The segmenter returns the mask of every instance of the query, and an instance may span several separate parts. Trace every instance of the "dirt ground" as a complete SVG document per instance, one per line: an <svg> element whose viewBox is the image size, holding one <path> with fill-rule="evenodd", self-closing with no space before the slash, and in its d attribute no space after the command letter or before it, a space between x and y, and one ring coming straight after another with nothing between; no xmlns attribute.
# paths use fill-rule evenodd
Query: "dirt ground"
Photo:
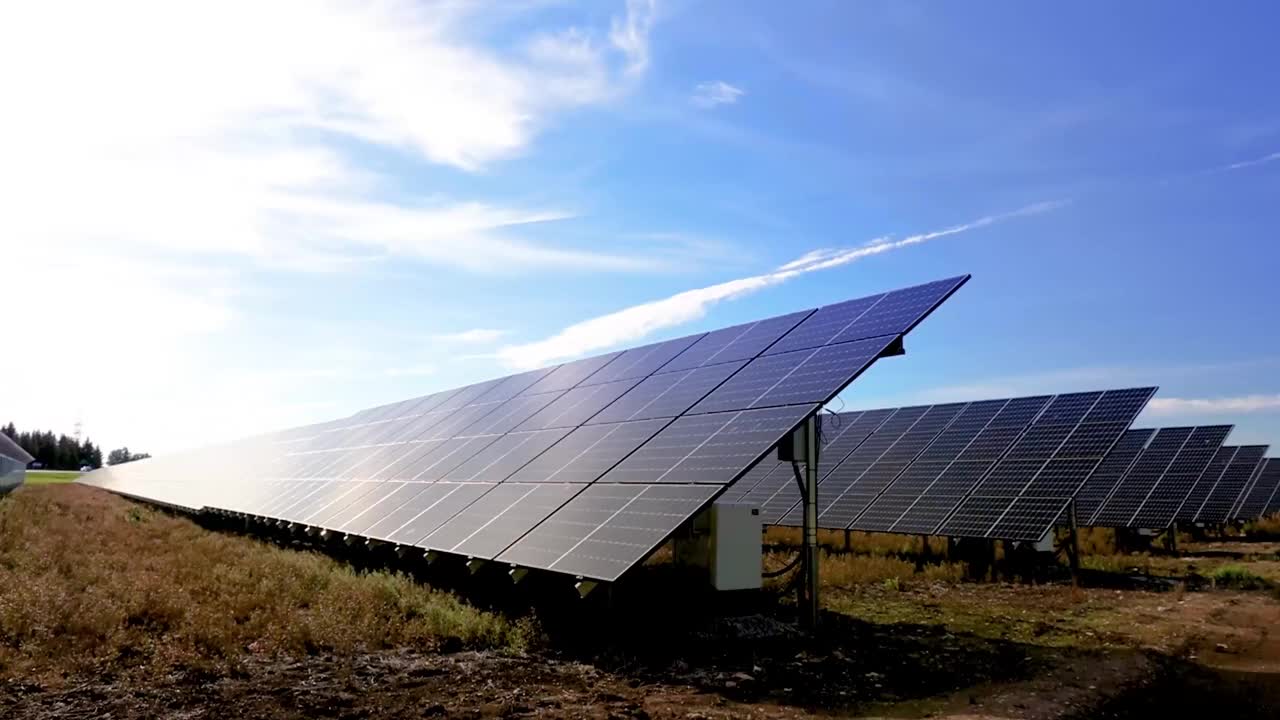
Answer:
<svg viewBox="0 0 1280 720"><path fill-rule="evenodd" d="M1065 582L964 582L947 566L919 564L873 549L827 559L821 630L812 638L796 631L789 596L779 587L740 598L695 592L669 563L656 562L612 593L582 601L557 578L528 579L516 590L500 567L473 574L462 565L403 569L418 581L377 570L390 555L329 558L291 537L261 540L200 527L187 519L162 516L101 493L54 488L24 492L0 512L0 573L8 573L0 603L0 718L602 718L765 718L830 717L1036 719L1183 717L1280 718L1280 544L1207 542L1179 559L1127 554L1098 562L1102 586L1076 588ZM1257 590L1222 589L1208 579L1226 559L1264 578ZM1201 580L1131 584L1133 565ZM307 641L264 644L263 633L285 624ZM84 546L85 532L111 541ZM526 632L516 619L527 615L537 620Z"/></svg>

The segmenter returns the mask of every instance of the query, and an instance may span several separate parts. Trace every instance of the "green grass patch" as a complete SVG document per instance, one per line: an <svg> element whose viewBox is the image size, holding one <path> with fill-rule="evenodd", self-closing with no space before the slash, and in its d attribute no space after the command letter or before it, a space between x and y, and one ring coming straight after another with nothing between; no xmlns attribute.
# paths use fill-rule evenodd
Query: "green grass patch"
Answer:
<svg viewBox="0 0 1280 720"><path fill-rule="evenodd" d="M1210 576L1216 588L1246 590L1261 590L1270 589L1272 585L1268 580L1239 565L1225 565L1216 569Z"/></svg>
<svg viewBox="0 0 1280 720"><path fill-rule="evenodd" d="M57 471L27 470L25 483L33 485L68 483L73 482L79 478L82 473L75 471Z"/></svg>

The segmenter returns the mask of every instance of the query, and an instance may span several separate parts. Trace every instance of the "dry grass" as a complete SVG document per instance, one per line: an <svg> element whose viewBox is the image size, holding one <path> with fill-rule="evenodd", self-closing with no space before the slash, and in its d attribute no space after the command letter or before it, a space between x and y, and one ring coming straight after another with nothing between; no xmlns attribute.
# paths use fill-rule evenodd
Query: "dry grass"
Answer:
<svg viewBox="0 0 1280 720"><path fill-rule="evenodd" d="M531 625L474 609L452 595L420 586L403 576L384 573L360 574L325 556L276 548L250 539L209 532L184 519L169 516L80 485L22 487L0 503L0 676L50 680L85 672L121 671L164 672L174 669L227 669L249 655L283 655L370 650L395 646L431 649L444 645L522 650L533 635Z"/></svg>
<svg viewBox="0 0 1280 720"><path fill-rule="evenodd" d="M1280 512L1248 523L1245 528L1245 534L1250 537L1273 538L1280 538Z"/></svg>

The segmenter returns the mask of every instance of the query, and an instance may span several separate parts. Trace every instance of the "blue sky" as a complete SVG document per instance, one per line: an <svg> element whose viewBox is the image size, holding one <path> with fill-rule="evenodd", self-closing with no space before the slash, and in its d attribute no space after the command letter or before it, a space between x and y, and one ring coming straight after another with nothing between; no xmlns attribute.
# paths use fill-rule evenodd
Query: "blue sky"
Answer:
<svg viewBox="0 0 1280 720"><path fill-rule="evenodd" d="M0 190L7 198L0 239L9 262L0 298L18 320L43 329L31 341L61 350L0 353L0 419L70 431L75 422L105 444L161 451L314 420L586 353L707 329L965 272L974 279L908 339L908 356L882 361L841 398L851 408L1149 384L1163 388L1142 424L1236 423L1231 442L1280 442L1280 339L1268 332L1280 294L1275 230L1280 220L1280 97L1268 90L1280 58L1273 36L1280 12L1272 3L988 3L476 0L472 2L222 3L197 9L147 2L81 7L73 26L55 4L0 9L0 79L16 101L0 124ZM774 269L807 256L804 272L778 277ZM45 337L49 317L66 318L66 327Z"/></svg>

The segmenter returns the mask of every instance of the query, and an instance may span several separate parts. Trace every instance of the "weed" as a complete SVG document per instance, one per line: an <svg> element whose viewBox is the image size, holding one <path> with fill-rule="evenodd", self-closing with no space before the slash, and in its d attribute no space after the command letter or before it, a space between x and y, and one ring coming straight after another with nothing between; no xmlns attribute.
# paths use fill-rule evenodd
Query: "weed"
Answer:
<svg viewBox="0 0 1280 720"><path fill-rule="evenodd" d="M1216 589L1260 590L1272 588L1271 582L1239 565L1225 565L1216 569L1210 577Z"/></svg>
<svg viewBox="0 0 1280 720"><path fill-rule="evenodd" d="M538 639L537 627L529 620L518 622L468 606L455 596L419 585L403 575L383 572L360 573L323 555L277 548L255 540L209 532L187 520L162 514L98 490L77 485L22 487L0 502L0 659L0 677L54 679L84 672L122 671L164 673L176 669L226 670L250 654L288 656L325 652L353 652L394 647L432 649L445 645L522 652Z"/></svg>

